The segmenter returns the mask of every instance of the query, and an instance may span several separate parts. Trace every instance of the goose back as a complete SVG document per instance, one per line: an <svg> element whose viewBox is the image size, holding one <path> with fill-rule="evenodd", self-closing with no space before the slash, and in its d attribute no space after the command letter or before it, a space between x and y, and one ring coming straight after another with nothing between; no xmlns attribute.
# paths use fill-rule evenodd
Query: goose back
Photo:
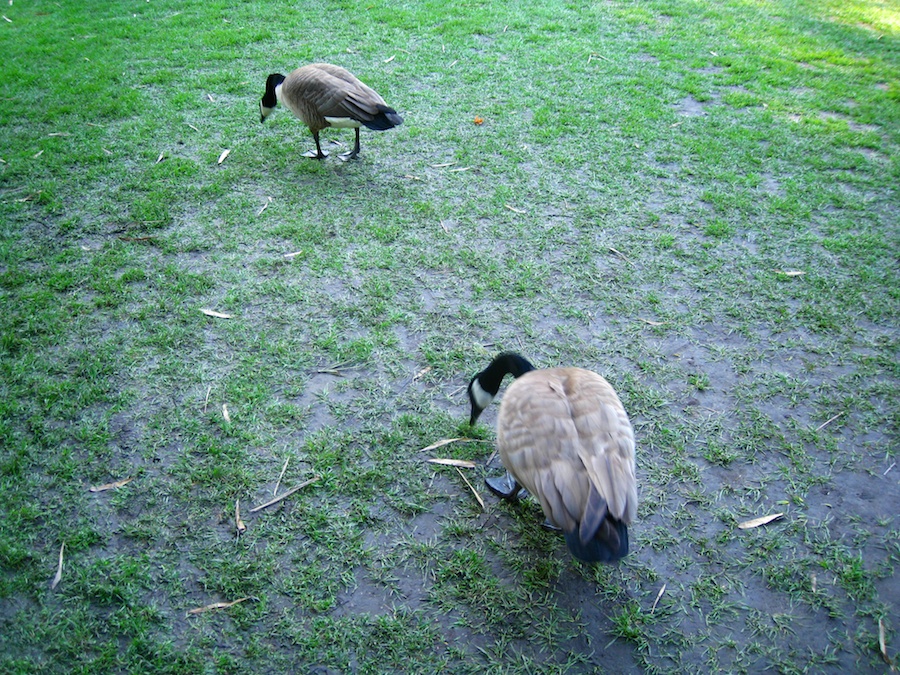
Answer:
<svg viewBox="0 0 900 675"><path fill-rule="evenodd" d="M380 95L343 68L325 63L316 63L296 69L286 77L280 88L280 100L315 133L330 126L353 128L363 125L376 130L385 130L401 123L402 119L393 109L388 107Z"/></svg>
<svg viewBox="0 0 900 675"><path fill-rule="evenodd" d="M497 423L497 445L504 465L514 478L538 500L548 521L564 530L569 547L578 558L596 560L613 560L627 553L627 525L636 517L637 501L634 434L628 417L613 387L601 375L579 368L554 368L528 372L513 381L504 395ZM602 542L591 542L595 536Z"/></svg>

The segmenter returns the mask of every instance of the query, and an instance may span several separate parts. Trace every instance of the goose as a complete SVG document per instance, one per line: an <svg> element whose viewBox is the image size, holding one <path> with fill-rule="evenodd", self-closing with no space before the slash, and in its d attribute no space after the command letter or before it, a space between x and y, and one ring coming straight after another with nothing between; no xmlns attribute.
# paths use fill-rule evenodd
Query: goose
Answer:
<svg viewBox="0 0 900 675"><path fill-rule="evenodd" d="M630 421L613 387L597 373L576 367L565 367L536 370L532 364L518 353L504 352L495 357L489 365L470 380L468 391L471 407L470 425L474 425L482 412L496 396L505 375L510 374L516 379L509 385L502 400L497 423L497 447L507 474L505 478L487 478L485 482L494 494L511 501L519 497L524 488L538 500L551 529L562 529L570 553L584 562L614 562L627 555L629 547L627 526L635 519L638 501L635 473L635 441Z"/></svg>
<svg viewBox="0 0 900 675"><path fill-rule="evenodd" d="M305 157L323 160L328 154L320 149L319 130L330 127L355 129L355 144L352 151L338 155L341 160L346 161L358 157L360 150L360 129L362 125L374 130L386 130L402 124L403 119L395 110L387 105L382 97L344 68L326 63L316 63L298 68L285 76L279 73L270 74L267 79L265 94L260 101L260 121L264 122L280 101L311 130L317 150L304 153Z"/></svg>

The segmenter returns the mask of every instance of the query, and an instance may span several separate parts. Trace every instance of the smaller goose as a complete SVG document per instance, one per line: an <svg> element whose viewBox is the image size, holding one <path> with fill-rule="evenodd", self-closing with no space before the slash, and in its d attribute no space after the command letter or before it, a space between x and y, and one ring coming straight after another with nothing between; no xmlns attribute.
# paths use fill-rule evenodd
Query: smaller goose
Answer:
<svg viewBox="0 0 900 675"><path fill-rule="evenodd" d="M627 555L629 549L627 525L635 519L638 499L635 472L635 441L630 421L614 389L604 378L594 372L574 367L537 370L522 356L508 352L497 355L488 367L474 376L467 387L471 408L470 425L474 425L481 413L495 397L506 374L512 374L516 379L508 388L502 401L497 423L497 445L502 461L508 472L505 479L486 479L487 486L497 495L509 500L516 499L524 487L539 501L549 524L563 530L568 548L575 557L586 562L613 562Z"/></svg>
<svg viewBox="0 0 900 675"><path fill-rule="evenodd" d="M320 148L319 131L327 127L346 128L356 128L355 144L352 151L338 155L341 160L346 161L357 157L360 151L360 127L364 125L373 130L386 130L402 124L403 119L393 108L388 107L381 96L343 68L325 63L317 63L298 68L286 76L277 73L267 76L266 91L260 102L260 116L263 123L280 101L312 131L317 150L306 152L304 156L322 160L328 155Z"/></svg>

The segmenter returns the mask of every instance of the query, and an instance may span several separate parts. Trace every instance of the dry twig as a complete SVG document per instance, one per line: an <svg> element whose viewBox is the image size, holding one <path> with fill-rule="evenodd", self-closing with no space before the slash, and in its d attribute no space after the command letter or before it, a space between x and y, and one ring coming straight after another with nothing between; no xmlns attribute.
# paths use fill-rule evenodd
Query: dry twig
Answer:
<svg viewBox="0 0 900 675"><path fill-rule="evenodd" d="M285 460L283 467L276 482L276 484L273 490L273 496L277 496L277 491L280 485L282 479L285 474L289 461L290 457L288 456Z"/></svg>
<svg viewBox="0 0 900 675"><path fill-rule="evenodd" d="M250 510L250 513L254 513L273 505L281 501L306 486L320 480L321 476L314 476L314 477L290 489L271 500L261 505L255 507Z"/></svg>
<svg viewBox="0 0 900 675"><path fill-rule="evenodd" d="M843 411L833 416L825 422L815 429L815 431L819 431L832 422L842 416L844 413Z"/></svg>

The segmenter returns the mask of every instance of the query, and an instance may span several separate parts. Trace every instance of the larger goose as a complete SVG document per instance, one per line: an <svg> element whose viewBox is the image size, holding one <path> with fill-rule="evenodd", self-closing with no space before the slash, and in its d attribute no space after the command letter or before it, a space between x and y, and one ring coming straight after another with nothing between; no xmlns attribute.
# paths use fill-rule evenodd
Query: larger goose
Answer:
<svg viewBox="0 0 900 675"><path fill-rule="evenodd" d="M568 548L575 557L586 562L613 562L627 555L629 549L627 525L635 519L638 499L635 472L635 441L630 421L614 389L603 377L591 371L572 367L535 370L531 363L517 353L500 353L488 367L473 377L468 388L471 405L470 424L474 425L481 413L496 396L505 375L512 374L515 378L503 397L497 423L497 445L502 461L508 472L506 479L485 479L489 489L502 497L513 501L525 488L538 500L549 523L563 530Z"/></svg>
<svg viewBox="0 0 900 675"><path fill-rule="evenodd" d="M357 157L360 151L360 126L365 126L374 130L386 130L402 124L402 118L395 110L387 105L382 97L344 68L325 63L317 63L298 68L286 76L277 73L267 76L266 91L260 102L260 116L263 123L280 101L308 126L315 140L316 150L303 153L307 158L324 159L327 155L320 147L319 131L328 127L345 128L355 128L355 144L353 150L338 156L344 161Z"/></svg>

